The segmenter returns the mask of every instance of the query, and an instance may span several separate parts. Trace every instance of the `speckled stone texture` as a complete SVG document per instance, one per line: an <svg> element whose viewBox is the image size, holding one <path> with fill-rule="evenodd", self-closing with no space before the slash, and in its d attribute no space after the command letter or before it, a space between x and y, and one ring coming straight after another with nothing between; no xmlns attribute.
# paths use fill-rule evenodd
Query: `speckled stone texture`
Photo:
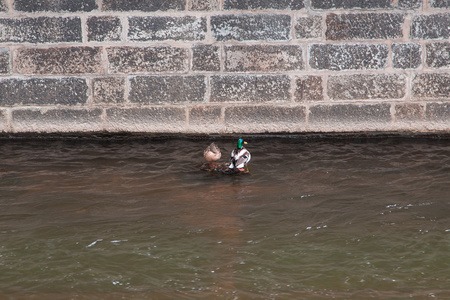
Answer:
<svg viewBox="0 0 450 300"><path fill-rule="evenodd" d="M402 25L405 17L401 14L395 13L359 13L357 14L345 14L341 15L331 14L327 15L326 22L326 38L330 40L350 40L373 39L393 39L402 37Z"/></svg>
<svg viewBox="0 0 450 300"><path fill-rule="evenodd" d="M14 9L19 11L30 12L50 11L57 12L74 12L83 11L87 12L92 11L98 8L95 0L79 0L75 1L65 0L14 0Z"/></svg>
<svg viewBox="0 0 450 300"><path fill-rule="evenodd" d="M280 101L287 101L290 97L290 81L289 77L282 75L281 76L257 75L248 76L242 75L216 75L211 77L210 87L211 89L211 97L210 101L215 102L225 102L229 101L234 102L257 102Z"/></svg>
<svg viewBox="0 0 450 300"><path fill-rule="evenodd" d="M290 35L291 17L287 15L271 14L236 14L232 15L215 15L211 17L211 26L212 36L218 41L226 41L230 40L243 41L267 40L271 41L290 40Z"/></svg>
<svg viewBox="0 0 450 300"><path fill-rule="evenodd" d="M231 10L235 9L244 10L254 10L258 9L263 10L271 9L278 10L300 10L305 8L304 0L279 0L275 1L267 0L225 0L223 5L225 10Z"/></svg>
<svg viewBox="0 0 450 300"><path fill-rule="evenodd" d="M294 45L285 45L281 46L269 45L256 45L252 46L225 46L225 56L224 65L226 71L235 72L250 72L248 71L261 72L288 71L300 70L304 69L304 63L302 57L302 47Z"/></svg>
<svg viewBox="0 0 450 300"><path fill-rule="evenodd" d="M183 72L188 70L188 53L187 49L183 48L160 46L156 47L128 47L111 47L106 49L109 64L108 67L109 72L114 73L145 73L149 72L153 73L168 72Z"/></svg>
<svg viewBox="0 0 450 300"><path fill-rule="evenodd" d="M0 42L25 43L50 43L73 42L82 42L81 20L77 17L29 17L19 18L15 17L10 19L0 18L0 26L2 29L0 32Z"/></svg>
<svg viewBox="0 0 450 300"><path fill-rule="evenodd" d="M19 49L15 52L14 61L17 72L23 74L74 74L101 73L103 69L101 61L101 49L98 47L67 47L61 48L56 48L41 49L29 48Z"/></svg>
<svg viewBox="0 0 450 300"><path fill-rule="evenodd" d="M311 44L309 51L309 63L312 68L320 70L332 70L336 71L347 70L355 70L382 69L387 63L389 49L387 45L381 44Z"/></svg>
<svg viewBox="0 0 450 300"><path fill-rule="evenodd" d="M186 5L186 0L169 0L171 1L163 0L103 0L103 10L108 11L139 11L150 12L161 11L180 10L184 10Z"/></svg>
<svg viewBox="0 0 450 300"><path fill-rule="evenodd" d="M0 0L0 131L5 133L106 132L135 132L149 134L225 134L336 132L423 132L437 134L450 134L449 106L450 96L450 0L150 0Z"/></svg>
<svg viewBox="0 0 450 300"><path fill-rule="evenodd" d="M88 40L91 41L103 42L110 41L120 41L122 33L122 27L121 20L117 17L113 17L104 16L100 17L89 17L87 21L88 36Z"/></svg>
<svg viewBox="0 0 450 300"><path fill-rule="evenodd" d="M129 25L128 38L132 41L152 41L173 40L196 41L204 40L206 33L206 18L199 18L190 16L178 17L165 17L153 16L151 17L133 17L129 18Z"/></svg>
<svg viewBox="0 0 450 300"><path fill-rule="evenodd" d="M206 90L206 80L204 76L198 75L188 75L186 76L142 76L132 77L130 80L130 91L129 98L131 102L135 102L143 104L152 103L159 104L163 103L196 102L204 101Z"/></svg>
<svg viewBox="0 0 450 300"><path fill-rule="evenodd" d="M42 78L20 79L16 78L8 79L0 79L0 106L29 105L73 105L84 104L88 99L87 91L89 90L85 79L72 77L68 77L66 78Z"/></svg>

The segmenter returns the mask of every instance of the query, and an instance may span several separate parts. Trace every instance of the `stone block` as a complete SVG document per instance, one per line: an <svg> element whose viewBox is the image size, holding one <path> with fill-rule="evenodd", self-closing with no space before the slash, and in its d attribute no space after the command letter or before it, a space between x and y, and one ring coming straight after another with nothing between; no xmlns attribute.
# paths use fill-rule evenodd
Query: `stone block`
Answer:
<svg viewBox="0 0 450 300"><path fill-rule="evenodd" d="M15 10L19 11L30 12L39 12L43 11L60 12L77 12L82 11L87 12L95 10L98 8L95 0L79 0L75 1L59 0L15 0L13 5Z"/></svg>
<svg viewBox="0 0 450 300"><path fill-rule="evenodd" d="M185 131L186 121L186 112L185 108L179 107L151 107L147 108L111 108L106 110L106 121L105 130L112 132L135 132L158 133L163 133L174 132L179 133Z"/></svg>
<svg viewBox="0 0 450 300"><path fill-rule="evenodd" d="M103 0L103 5L102 9L105 11L141 11L145 12L166 11L174 10L177 11L185 10L186 4L186 0L169 0L171 1L163 0Z"/></svg>
<svg viewBox="0 0 450 300"><path fill-rule="evenodd" d="M331 70L335 71L348 70L358 70L381 69L386 66L389 49L387 45L381 44L313 44L309 46L309 63L312 68L320 70Z"/></svg>
<svg viewBox="0 0 450 300"><path fill-rule="evenodd" d="M73 74L96 73L103 73L102 58L101 59L102 52L100 47L58 47L56 48L21 48L16 50L14 54L14 63L17 72L23 74L38 74L42 75L49 74Z"/></svg>
<svg viewBox="0 0 450 300"><path fill-rule="evenodd" d="M199 75L188 75L184 76L138 76L130 78L130 84L129 101L142 104L169 104L178 103L201 102L205 100L206 88L206 80L205 76Z"/></svg>
<svg viewBox="0 0 450 300"><path fill-rule="evenodd" d="M393 67L397 69L414 69L420 67L422 60L422 47L420 44L412 43L392 43L393 63Z"/></svg>
<svg viewBox="0 0 450 300"><path fill-rule="evenodd" d="M120 41L122 32L122 25L120 20L118 17L100 16L96 16L87 18L88 41L104 42L109 41Z"/></svg>
<svg viewBox="0 0 450 300"><path fill-rule="evenodd" d="M164 46L152 47L133 47L126 46L122 47L111 47L106 49L109 63L108 69L110 73L147 73L170 72L186 72L188 69L188 50L184 48L180 48Z"/></svg>
<svg viewBox="0 0 450 300"><path fill-rule="evenodd" d="M220 71L220 47L213 45L194 45L192 48L192 70L197 71Z"/></svg>
<svg viewBox="0 0 450 300"><path fill-rule="evenodd" d="M8 131L8 114L6 109L0 109L0 132L4 132Z"/></svg>
<svg viewBox="0 0 450 300"><path fill-rule="evenodd" d="M425 111L424 105L416 103L401 103L395 105L395 118L397 122L403 122L412 123L416 122L423 121L424 113L424 109Z"/></svg>
<svg viewBox="0 0 450 300"><path fill-rule="evenodd" d="M352 0L329 0L325 1L321 0L311 0L311 5L313 9L377 9L390 9L394 8L401 9L412 9L421 7L422 0L400 0L396 1L386 0L362 0L358 1Z"/></svg>
<svg viewBox="0 0 450 300"><path fill-rule="evenodd" d="M184 16L180 17L158 16L147 16L143 17L129 17L129 24L128 39L131 41L160 41L165 40L198 41L205 39L206 33L206 18L202 17Z"/></svg>
<svg viewBox="0 0 450 300"><path fill-rule="evenodd" d="M450 9L450 1L448 0L430 0L429 2L429 6L433 8L444 9Z"/></svg>
<svg viewBox="0 0 450 300"><path fill-rule="evenodd" d="M426 120L432 123L440 123L446 126L442 129L450 130L450 103L448 102L430 102L426 104L425 116Z"/></svg>
<svg viewBox="0 0 450 300"><path fill-rule="evenodd" d="M210 97L210 101L215 102L224 102L228 101L235 102L258 102L281 101L286 101L290 99L290 77L283 75L276 75L272 76L268 75L218 75L216 76L211 76L210 83L211 94Z"/></svg>
<svg viewBox="0 0 450 300"><path fill-rule="evenodd" d="M450 74L446 73L423 73L414 76L412 83L412 92L413 98L418 99L435 99L440 98L446 99L450 98Z"/></svg>
<svg viewBox="0 0 450 300"><path fill-rule="evenodd" d="M346 131L385 130L390 126L391 119L390 104L386 103L380 103L376 104L340 104L318 105L312 106L308 109L310 110L309 119L310 130L317 131L326 131L330 132L337 131Z"/></svg>
<svg viewBox="0 0 450 300"><path fill-rule="evenodd" d="M104 77L100 78L95 78L92 80L93 100L95 104L102 104L123 103L125 98L125 78L117 77Z"/></svg>
<svg viewBox="0 0 450 300"><path fill-rule="evenodd" d="M410 37L412 39L446 39L450 38L450 13L441 13L443 14L421 15L414 16L411 22Z"/></svg>
<svg viewBox="0 0 450 300"><path fill-rule="evenodd" d="M88 87L85 79L72 77L67 78L39 78L23 79L13 78L0 80L0 106L25 105L75 105L87 103L88 95Z"/></svg>
<svg viewBox="0 0 450 300"><path fill-rule="evenodd" d="M286 41L291 39L290 35L291 19L290 15L272 14L232 14L230 15L215 15L211 16L211 32L213 37L218 41L227 41L231 40L244 41L249 41L251 40L258 41L262 40L275 41L281 40Z"/></svg>
<svg viewBox="0 0 450 300"><path fill-rule="evenodd" d="M0 48L0 74L9 74L11 69L10 62L10 53L9 48Z"/></svg>
<svg viewBox="0 0 450 300"><path fill-rule="evenodd" d="M296 101L302 102L309 101L318 101L323 100L323 81L321 76L300 76L295 78L295 92L294 96Z"/></svg>
<svg viewBox="0 0 450 300"><path fill-rule="evenodd" d="M10 19L6 18L0 19L0 38L0 42L25 43L50 43L73 42L81 42L82 40L81 20L77 17L40 17L32 18L28 17L22 18L17 18L15 17Z"/></svg>
<svg viewBox="0 0 450 300"><path fill-rule="evenodd" d="M216 11L220 10L220 0L189 0L188 5L188 10L195 11Z"/></svg>
<svg viewBox="0 0 450 300"><path fill-rule="evenodd" d="M302 106L235 106L225 108L225 123L228 131L235 132L248 132L255 133L278 132L296 132L304 130L306 117L306 108Z"/></svg>
<svg viewBox="0 0 450 300"><path fill-rule="evenodd" d="M356 74L352 75L340 75L330 76L328 80L328 84L327 88L329 97L334 100L357 100L380 99L400 99L404 97L406 92L406 78L404 75L390 74Z"/></svg>
<svg viewBox="0 0 450 300"><path fill-rule="evenodd" d="M222 130L223 126L221 118L221 108L212 106L197 106L195 107L191 107L189 111L189 125L191 129L197 132L207 133L216 132L216 133Z"/></svg>
<svg viewBox="0 0 450 300"><path fill-rule="evenodd" d="M350 40L373 39L384 39L382 40L400 38L403 36L402 31L402 25L404 21L404 15L396 13L360 13L356 14L328 14L326 18L326 23L327 29L325 35L328 40Z"/></svg>
<svg viewBox="0 0 450 300"><path fill-rule="evenodd" d="M293 71L304 70L304 64L302 56L302 47L295 45L235 45L233 46L225 46L225 59L224 63L225 71L234 72L270 72Z"/></svg>
<svg viewBox="0 0 450 300"><path fill-rule="evenodd" d="M300 10L305 8L304 0L280 0L276 1L258 0L224 0L223 6L225 10L282 10Z"/></svg>
<svg viewBox="0 0 450 300"><path fill-rule="evenodd" d="M426 53L426 65L431 68L450 68L450 42L437 42L435 43L430 43L425 45Z"/></svg>
<svg viewBox="0 0 450 300"><path fill-rule="evenodd" d="M12 113L12 127L14 132L87 132L92 132L104 130L103 129L101 117L102 113L102 109L69 109L65 108L51 109L40 109L30 108L28 109L15 109Z"/></svg>
<svg viewBox="0 0 450 300"><path fill-rule="evenodd" d="M309 16L307 17L302 17L296 18L295 23L295 38L300 39L321 39L323 30L322 21L322 16Z"/></svg>
<svg viewBox="0 0 450 300"><path fill-rule="evenodd" d="M6 2L8 0L0 0L0 12L7 12L8 10L8 6Z"/></svg>

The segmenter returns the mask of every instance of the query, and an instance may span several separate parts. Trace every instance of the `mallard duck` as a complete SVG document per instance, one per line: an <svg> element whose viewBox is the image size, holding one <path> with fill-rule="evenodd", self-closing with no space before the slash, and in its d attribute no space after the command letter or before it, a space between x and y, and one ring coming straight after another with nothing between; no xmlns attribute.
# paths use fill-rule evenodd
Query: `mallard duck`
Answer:
<svg viewBox="0 0 450 300"><path fill-rule="evenodd" d="M210 163L218 161L221 157L221 152L219 147L213 142L204 150L204 157L207 162Z"/></svg>
<svg viewBox="0 0 450 300"><path fill-rule="evenodd" d="M247 164L250 160L251 159L251 155L249 151L242 145L247 144L243 139L239 139L237 143L237 148L232 151L231 156L230 162L229 169L237 169L242 172L243 171L247 171Z"/></svg>

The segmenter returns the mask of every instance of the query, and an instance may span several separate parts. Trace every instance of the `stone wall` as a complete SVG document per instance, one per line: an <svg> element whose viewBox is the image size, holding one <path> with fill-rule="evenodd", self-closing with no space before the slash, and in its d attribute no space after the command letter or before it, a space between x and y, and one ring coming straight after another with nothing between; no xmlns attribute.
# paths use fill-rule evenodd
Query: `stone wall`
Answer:
<svg viewBox="0 0 450 300"><path fill-rule="evenodd" d="M147 0L0 0L0 130L7 133L46 132L229 133L302 132L446 132L450 131L450 0L440 0Z"/></svg>

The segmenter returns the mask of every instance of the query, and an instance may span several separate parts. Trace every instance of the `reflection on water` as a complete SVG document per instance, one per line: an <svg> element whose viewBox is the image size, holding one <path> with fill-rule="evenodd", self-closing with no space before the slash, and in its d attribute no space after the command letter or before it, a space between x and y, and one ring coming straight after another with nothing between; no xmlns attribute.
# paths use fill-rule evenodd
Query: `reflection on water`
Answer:
<svg viewBox="0 0 450 300"><path fill-rule="evenodd" d="M199 171L203 149L210 141L176 140L111 142L31 141L0 141L0 299L208 299L220 297L224 299L365 299L450 298L450 257L450 141L384 140L344 140L322 141L265 138L249 140L248 149L252 152L251 174L230 176ZM227 158L236 141L218 140Z"/></svg>

